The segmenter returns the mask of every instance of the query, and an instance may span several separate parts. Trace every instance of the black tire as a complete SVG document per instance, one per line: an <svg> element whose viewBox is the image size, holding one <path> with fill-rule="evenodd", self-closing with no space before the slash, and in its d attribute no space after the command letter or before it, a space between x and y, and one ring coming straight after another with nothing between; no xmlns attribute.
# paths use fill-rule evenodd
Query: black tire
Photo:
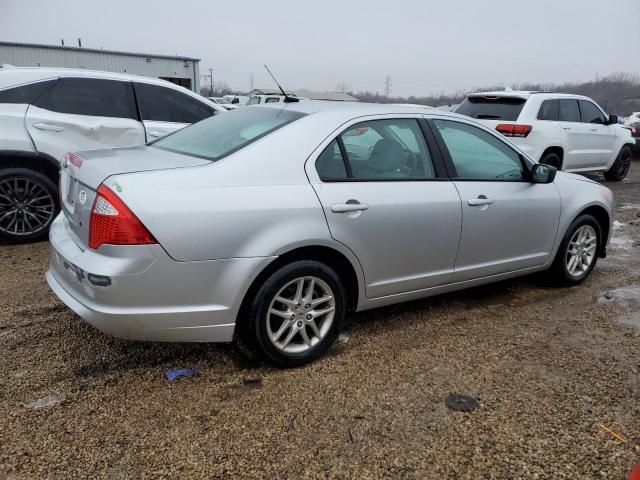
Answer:
<svg viewBox="0 0 640 480"><path fill-rule="evenodd" d="M551 152L543 156L539 163L552 166L556 168L557 170L561 170L562 164L562 162L560 156L556 153Z"/></svg>
<svg viewBox="0 0 640 480"><path fill-rule="evenodd" d="M575 219L568 228L560 245L553 263L549 271L549 279L555 284L561 286L572 286L582 283L590 274L597 262L602 244L602 230L598 221L591 215L585 214ZM582 226L588 226L592 227L596 235L596 243L594 256L588 268L579 275L572 275L569 271L568 264L570 240Z"/></svg>
<svg viewBox="0 0 640 480"><path fill-rule="evenodd" d="M611 181L622 181L626 177L628 173L630 168L632 155L631 150L629 146L624 146L619 153L619 154L609 171L604 172L604 176L606 180Z"/></svg>
<svg viewBox="0 0 640 480"><path fill-rule="evenodd" d="M59 211L58 188L52 180L40 172L24 168L11 168L0 171L0 239L9 242L23 242L39 240L47 237L50 225Z"/></svg>
<svg viewBox="0 0 640 480"><path fill-rule="evenodd" d="M246 318L240 319L239 333L242 341L265 361L274 366L287 368L300 366L313 361L325 353L328 348L334 343L344 323L347 303L345 289L338 275L333 269L322 263L310 260L300 260L282 267L270 275L258 289L248 305ZM286 286L297 279L306 277L314 277L321 280L331 290L334 302L333 320L327 324L326 330L322 338L314 336L313 340L319 340L311 347L300 346L308 350L301 352L285 352L270 340L268 323L273 328L273 322L283 322L274 329L278 330L288 320L280 319L278 315L268 314L273 300ZM296 347L303 339L301 333L295 333L289 345ZM294 320L292 317L290 325L299 324L304 321L302 315ZM309 339L309 332L314 335L310 328L305 323L302 327ZM287 329L283 337L294 330ZM292 304L290 313L294 313Z"/></svg>

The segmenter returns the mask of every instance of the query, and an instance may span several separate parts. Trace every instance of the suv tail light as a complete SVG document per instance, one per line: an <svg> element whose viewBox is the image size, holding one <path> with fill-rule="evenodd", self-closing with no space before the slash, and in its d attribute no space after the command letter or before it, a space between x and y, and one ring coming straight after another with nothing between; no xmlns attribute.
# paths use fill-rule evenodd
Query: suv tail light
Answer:
<svg viewBox="0 0 640 480"><path fill-rule="evenodd" d="M95 250L104 244L121 245L133 245L154 244L158 242L136 216L112 190L103 184L98 188L97 193L92 209L90 217L89 247Z"/></svg>
<svg viewBox="0 0 640 480"><path fill-rule="evenodd" d="M496 128L497 131L505 136L510 137L517 137L522 138L527 137L532 130L532 125L504 124L499 124Z"/></svg>

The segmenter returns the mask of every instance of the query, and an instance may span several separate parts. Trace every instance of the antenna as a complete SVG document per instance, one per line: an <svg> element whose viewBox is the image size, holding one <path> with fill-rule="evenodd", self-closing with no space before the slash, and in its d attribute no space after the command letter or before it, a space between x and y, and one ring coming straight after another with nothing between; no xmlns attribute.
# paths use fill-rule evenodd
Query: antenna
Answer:
<svg viewBox="0 0 640 480"><path fill-rule="evenodd" d="M294 97L289 96L278 82L266 64L264 66L267 71L274 81L277 86L280 90L285 98L284 101L287 102L299 102L299 99Z"/></svg>

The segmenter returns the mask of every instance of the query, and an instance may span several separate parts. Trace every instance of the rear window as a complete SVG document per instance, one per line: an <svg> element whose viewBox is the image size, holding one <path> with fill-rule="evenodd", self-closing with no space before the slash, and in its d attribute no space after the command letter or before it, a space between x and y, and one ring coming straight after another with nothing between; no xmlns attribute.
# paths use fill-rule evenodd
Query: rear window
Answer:
<svg viewBox="0 0 640 480"><path fill-rule="evenodd" d="M153 146L170 151L215 161L243 148L253 142L306 115L298 112L272 108L255 108L253 109L238 109L225 114L212 117L153 142Z"/></svg>
<svg viewBox="0 0 640 480"><path fill-rule="evenodd" d="M491 97L479 96L477 97L468 97L456 110L456 112L477 119L516 121L527 99L512 97Z"/></svg>

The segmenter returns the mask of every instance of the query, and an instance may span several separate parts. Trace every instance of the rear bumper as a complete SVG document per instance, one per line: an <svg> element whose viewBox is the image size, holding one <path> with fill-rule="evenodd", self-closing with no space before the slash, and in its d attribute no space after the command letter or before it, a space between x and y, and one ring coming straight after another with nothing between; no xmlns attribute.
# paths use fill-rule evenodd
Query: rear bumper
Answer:
<svg viewBox="0 0 640 480"><path fill-rule="evenodd" d="M94 327L109 335L127 339L180 342L230 342L233 337L236 319L244 294L255 277L273 258L268 257L186 262L172 260L159 245L125 246L102 246L98 251L83 250L74 242L67 229L68 223L61 214L53 223L50 232L51 253L49 269L46 278L51 290L71 309Z"/></svg>

